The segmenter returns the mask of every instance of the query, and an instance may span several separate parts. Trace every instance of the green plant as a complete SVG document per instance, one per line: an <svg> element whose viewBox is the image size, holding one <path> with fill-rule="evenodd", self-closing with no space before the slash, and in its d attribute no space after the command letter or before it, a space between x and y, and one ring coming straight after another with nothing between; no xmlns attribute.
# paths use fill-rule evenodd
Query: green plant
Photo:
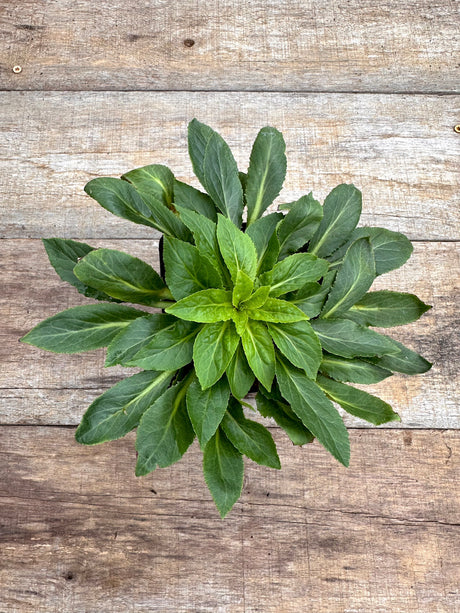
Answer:
<svg viewBox="0 0 460 613"><path fill-rule="evenodd" d="M55 238L43 240L50 260L58 275L86 296L104 302L71 308L43 321L21 340L53 352L72 353L108 347L106 364L139 367L144 370L121 381L92 402L76 432L77 441L89 445L117 439L137 427L137 476L178 462L197 435L203 454L204 477L222 517L226 515L240 495L243 481L243 455L262 465L281 468L273 438L265 426L244 417L242 400L253 388L259 414L274 419L296 446L316 439L344 465L349 463L349 436L333 400L349 413L377 425L400 419L387 403L346 383L376 383L397 372L412 374L425 372L432 366L418 354L369 327L391 327L415 321L429 308L414 295L387 291L368 292L376 276L401 266L409 258L413 246L404 235L377 227L356 228L361 212L361 193L352 185L338 185L327 197L323 206L309 194L281 207L283 211L262 215L280 192L286 171L285 145L281 133L270 127L262 128L254 142L247 174L241 173L225 140L210 128L194 119L189 126L189 151L194 170L207 194L176 180L168 167L151 165L128 172L120 178L97 178L86 184L85 191L108 211L125 219L155 228L164 234L163 259L165 274L161 276L148 264L122 251L95 249L83 243ZM160 314L126 306L124 302L162 309ZM243 208L247 208L247 223L243 223Z"/></svg>

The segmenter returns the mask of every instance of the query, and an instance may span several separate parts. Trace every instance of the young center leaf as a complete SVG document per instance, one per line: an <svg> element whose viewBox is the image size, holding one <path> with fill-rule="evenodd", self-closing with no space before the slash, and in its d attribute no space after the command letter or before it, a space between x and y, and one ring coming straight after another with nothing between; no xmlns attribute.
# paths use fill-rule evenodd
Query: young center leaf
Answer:
<svg viewBox="0 0 460 613"><path fill-rule="evenodd" d="M225 377L223 377L209 388L203 390L197 378L189 386L186 397L188 414L202 449L206 446L207 443L215 433L224 416L227 409L230 393L230 389Z"/></svg>
<svg viewBox="0 0 460 613"><path fill-rule="evenodd" d="M245 234L226 218L219 214L217 226L217 239L222 256L234 283L237 283L237 276L239 271L244 272L253 281L257 271L257 255L255 246L249 235Z"/></svg>
<svg viewBox="0 0 460 613"><path fill-rule="evenodd" d="M204 326L198 335L195 341L193 351L193 359L196 373L202 388L207 389L219 380L225 371L231 360L239 342L239 337L232 321L223 321Z"/></svg>
<svg viewBox="0 0 460 613"><path fill-rule="evenodd" d="M255 308L251 307L245 307L250 318L255 320L259 320L267 322L287 323L299 321L308 319L307 317L300 309L286 301L273 298L267 298L261 306Z"/></svg>
<svg viewBox="0 0 460 613"><path fill-rule="evenodd" d="M363 325L382 327L390 327L402 325L415 321L432 307L422 302L416 295L385 290L367 293L348 310L343 316L356 322Z"/></svg>
<svg viewBox="0 0 460 613"><path fill-rule="evenodd" d="M182 319L202 323L212 323L231 319L234 309L232 302L232 292L220 289L207 289L192 294L180 300L173 305L165 309L166 312Z"/></svg>

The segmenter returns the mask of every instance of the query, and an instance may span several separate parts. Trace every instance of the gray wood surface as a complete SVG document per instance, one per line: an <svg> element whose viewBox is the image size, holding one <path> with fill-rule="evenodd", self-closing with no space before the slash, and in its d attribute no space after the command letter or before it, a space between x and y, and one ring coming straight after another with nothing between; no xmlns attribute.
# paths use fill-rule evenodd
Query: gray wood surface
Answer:
<svg viewBox="0 0 460 613"><path fill-rule="evenodd" d="M0 76L4 87L10 89L104 90L241 90L458 92L458 2L443 0L384 0L377 4L372 0L346 1L283 0L220 1L164 0L140 2L133 0L60 0L51 2L1 0L1 26L4 45ZM22 72L15 74L12 70L15 65L22 66Z"/></svg>
<svg viewBox="0 0 460 613"><path fill-rule="evenodd" d="M314 196L323 199L338 183L353 182L364 193L362 225L380 225L406 233L412 239L452 240L460 237L460 203L457 172L460 149L460 136L452 130L460 116L460 96L437 96L210 93L170 93L120 92L84 93L2 92L0 96L0 105L3 121L3 137L0 141L0 198L5 204L0 211L0 222L4 237L76 236L116 238L152 236L150 229L119 220L96 205L83 191L85 183L96 176L107 175L117 176L130 169L150 163L162 163L170 166L181 180L193 180L187 151L186 134L187 123L195 116L219 130L228 140L242 169L247 167L251 147L258 130L265 125L274 125L282 131L287 142L288 172L281 199L288 203L313 189Z"/></svg>

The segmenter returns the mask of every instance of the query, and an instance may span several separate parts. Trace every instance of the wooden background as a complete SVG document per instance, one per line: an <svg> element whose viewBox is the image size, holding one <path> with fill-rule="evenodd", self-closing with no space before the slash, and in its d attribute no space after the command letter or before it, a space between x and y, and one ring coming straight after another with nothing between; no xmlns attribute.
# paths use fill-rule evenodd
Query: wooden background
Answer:
<svg viewBox="0 0 460 613"><path fill-rule="evenodd" d="M454 0L218 0L98 0L0 0L1 210L0 376L1 398L0 435L0 613L257 613L453 613L460 610L459 482L460 418L458 402L460 349L458 341L459 203L458 160L460 137L453 129L459 122L459 4ZM273 427L283 466L281 473L247 463L243 496L225 521L220 520L202 479L199 450L195 444L179 465L135 479L133 438L86 449L73 441L74 429L89 402L123 375L121 367L103 371L103 352L58 357L18 343L18 338L44 317L86 300L59 280L47 262L39 237L62 236L123 249L157 264L157 233L112 217L83 193L83 185L94 176L117 174L150 162L170 164L179 179L193 181L185 141L187 122L195 116L224 134L242 167L247 165L251 142L262 125L276 125L287 141L288 176L283 197L293 199L311 190L322 199L338 182L353 182L364 191L363 224L376 224L406 233L414 242L414 255L405 267L379 278L376 287L412 291L434 307L419 322L396 329L393 335L435 362L429 374L413 377L398 376L372 387L401 414L402 424L373 429L356 419L346 419L351 429L352 459L349 470L340 466L316 443L299 450Z"/></svg>

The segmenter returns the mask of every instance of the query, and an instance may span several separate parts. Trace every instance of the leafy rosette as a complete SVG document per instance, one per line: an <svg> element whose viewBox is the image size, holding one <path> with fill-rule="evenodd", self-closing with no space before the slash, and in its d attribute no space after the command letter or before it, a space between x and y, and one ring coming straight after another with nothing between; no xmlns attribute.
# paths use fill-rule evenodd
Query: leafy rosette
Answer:
<svg viewBox="0 0 460 613"><path fill-rule="evenodd" d="M348 384L376 383L396 373L414 374L426 372L431 365L421 356L373 328L397 326L417 320L429 307L412 294L370 290L375 277L401 266L409 258L413 246L404 235L378 227L356 227L361 213L361 192L352 185L338 185L321 204L310 193L263 216L280 192L286 173L285 143L280 132L270 126L262 129L254 142L247 173L240 173L227 143L209 127L193 119L189 127L189 151L194 171L207 193L177 180L169 169L158 164L129 171L120 179L99 177L87 183L86 192L112 214L157 229L164 235L161 253L162 273L127 253L109 249L94 249L85 243L56 238L43 240L50 260L59 276L86 296L103 302L70 308L42 322L21 340L53 352L72 353L107 347L106 366L119 365L143 369L113 386L91 404L75 434L78 441L88 446L120 438L137 427L137 476L179 461L196 437L203 452L203 475L221 515L225 516L240 496L243 482L243 456L268 467L281 468L276 447L269 429L244 415L243 406L253 408L242 399L254 391L259 414L276 422L296 446L318 440L339 462L348 466L350 453L348 433L334 402L350 414L377 425L400 419L390 406L382 400ZM146 311L123 303L156 308L158 312Z"/></svg>

